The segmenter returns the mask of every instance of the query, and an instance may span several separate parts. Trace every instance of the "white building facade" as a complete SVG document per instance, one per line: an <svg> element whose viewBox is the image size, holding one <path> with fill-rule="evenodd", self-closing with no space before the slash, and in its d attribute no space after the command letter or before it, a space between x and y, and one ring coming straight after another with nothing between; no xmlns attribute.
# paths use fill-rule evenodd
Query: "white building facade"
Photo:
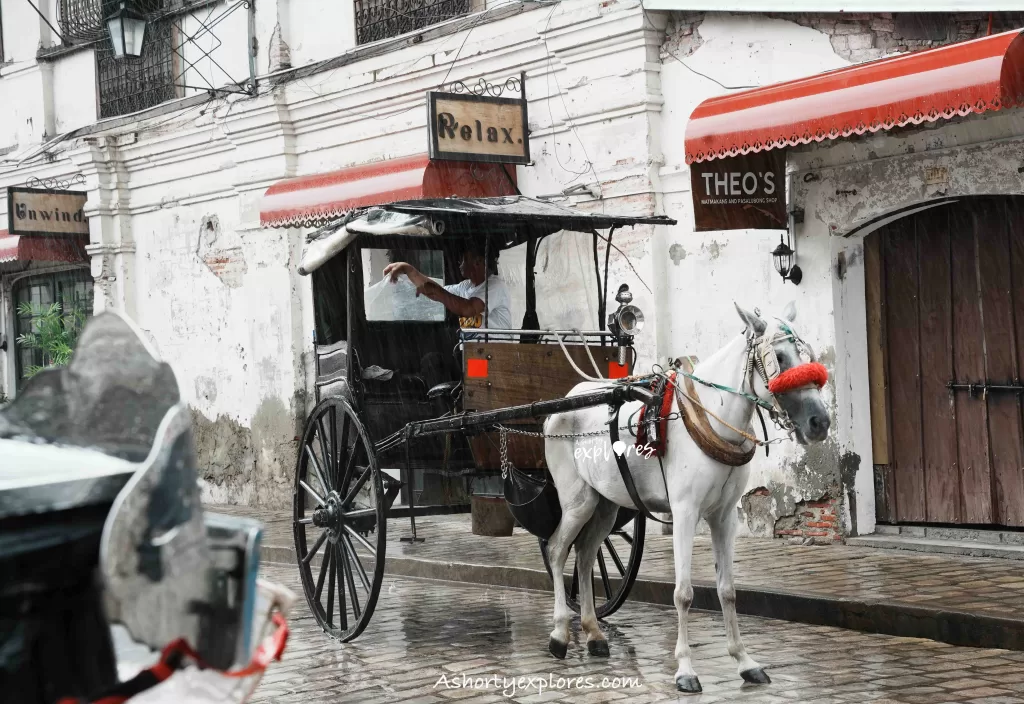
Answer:
<svg viewBox="0 0 1024 704"><path fill-rule="evenodd" d="M843 207L833 202L834 175L793 187L791 204L806 214L794 234L804 280L799 287L783 281L771 266L780 231L695 232L684 136L690 114L704 98L839 68L887 54L986 35L989 16L949 15L929 32L884 15L723 13L693 2L680 9L650 9L637 0L436 3L454 9L450 17L395 36L362 13L373 1L259 0L255 3L154 1L149 64L133 73L113 61L92 24L102 12L67 14L91 3L42 0L39 14L27 2L0 0L3 41L0 88L0 186L23 186L33 179L88 192L89 245L82 257L36 255L0 236L0 328L7 349L0 351L0 393L15 396L22 374L16 342L19 321L14 309L33 279L50 275L50 297L58 296L57 274L92 282L92 310L121 309L135 319L176 372L193 414L207 499L278 507L288 503L302 422L313 403L313 313L309 281L295 271L309 226L266 227L260 222L267 190L284 181L421 155L427 151L426 91L484 80L497 86L524 75L533 163L516 170L521 193L619 214L668 214L678 226L616 233L609 289L627 282L649 319L640 343L641 367L685 354L708 355L741 330L732 303L774 312L795 298L802 330L834 376L825 390L836 418L834 439L812 450L786 443L756 457L748 494L740 506L754 535L798 534L821 539L874 530L876 511L872 427L866 378L868 363L862 245L823 226L830 216L844 232L872 212L894 207L896 185L876 180L861 163L893 157L921 160L941 132L941 148L969 143L1008 169L1012 146L988 150L986 141L1019 135L1012 112L909 134L879 134L870 149L845 143L789 153L790 170L849 169L859 195ZM559 235L548 239L538 257L538 311L542 325L595 326L590 242ZM513 249L502 256L501 271L515 291L522 286L523 254ZM1021 177L1014 168L999 192L1018 192ZM522 318L522 300L514 300L513 320ZM995 31L1014 20L997 14ZM845 252L841 276L835 262Z"/></svg>

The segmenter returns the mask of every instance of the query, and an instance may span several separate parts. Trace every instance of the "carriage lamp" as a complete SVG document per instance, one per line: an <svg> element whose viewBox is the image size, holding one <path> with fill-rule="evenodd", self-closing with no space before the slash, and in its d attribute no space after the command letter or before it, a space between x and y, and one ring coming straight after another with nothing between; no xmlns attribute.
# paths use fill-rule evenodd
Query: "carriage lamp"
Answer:
<svg viewBox="0 0 1024 704"><path fill-rule="evenodd" d="M636 306L631 304L632 296L626 284L621 284L615 300L619 303L618 309L608 317L608 328L619 342L619 357L618 362L621 366L626 364L626 349L632 342L632 338L641 331L644 325L644 316L641 310Z"/></svg>
<svg viewBox="0 0 1024 704"><path fill-rule="evenodd" d="M784 281L789 280L795 285L798 285L802 279L802 271L799 266L794 264L795 252L786 244L780 235L780 243L772 253L775 268Z"/></svg>
<svg viewBox="0 0 1024 704"><path fill-rule="evenodd" d="M146 18L139 13L126 7L126 2L120 2L120 9L105 19L112 45L115 59L121 59L128 57L137 57L141 56L146 27Z"/></svg>

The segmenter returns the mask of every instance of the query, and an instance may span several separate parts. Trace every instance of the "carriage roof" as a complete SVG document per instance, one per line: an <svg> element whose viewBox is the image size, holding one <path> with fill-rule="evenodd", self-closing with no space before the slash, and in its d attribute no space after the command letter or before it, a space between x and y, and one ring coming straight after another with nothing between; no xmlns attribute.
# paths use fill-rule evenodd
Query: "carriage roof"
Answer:
<svg viewBox="0 0 1024 704"><path fill-rule="evenodd" d="M587 212L523 196L505 197L424 199L397 202L355 211L313 233L309 238L300 273L307 274L344 250L362 235L400 237L455 239L470 239L487 237L500 249L515 247L531 238L541 238L559 231L589 232L643 224L674 225L676 221L665 216L632 216Z"/></svg>

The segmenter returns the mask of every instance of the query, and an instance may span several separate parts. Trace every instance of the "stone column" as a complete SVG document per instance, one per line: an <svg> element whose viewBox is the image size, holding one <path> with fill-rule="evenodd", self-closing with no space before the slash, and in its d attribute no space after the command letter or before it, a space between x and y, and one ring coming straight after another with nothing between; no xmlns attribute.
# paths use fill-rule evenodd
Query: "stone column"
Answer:
<svg viewBox="0 0 1024 704"><path fill-rule="evenodd" d="M127 177L117 144L117 137L103 137L89 140L69 153L70 158L85 179L85 187L89 195L84 211L90 225L90 243L86 250L92 257L92 275L95 281L95 314L111 308L120 311L132 319L136 319L135 246L132 232Z"/></svg>

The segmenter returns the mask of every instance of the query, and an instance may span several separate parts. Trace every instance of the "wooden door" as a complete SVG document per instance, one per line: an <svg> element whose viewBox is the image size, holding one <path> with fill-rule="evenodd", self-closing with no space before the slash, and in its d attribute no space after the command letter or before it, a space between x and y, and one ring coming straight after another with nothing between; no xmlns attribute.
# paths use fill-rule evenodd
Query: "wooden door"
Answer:
<svg viewBox="0 0 1024 704"><path fill-rule="evenodd" d="M1018 200L1009 198L977 198L942 206L896 221L868 236L866 243L870 366L873 392L882 402L873 404L873 431L886 437L875 442L879 490L878 520L886 522L1024 526L1024 424L1022 420L1022 395L1018 392L1024 360L1024 213ZM885 419L876 417L882 407Z"/></svg>

